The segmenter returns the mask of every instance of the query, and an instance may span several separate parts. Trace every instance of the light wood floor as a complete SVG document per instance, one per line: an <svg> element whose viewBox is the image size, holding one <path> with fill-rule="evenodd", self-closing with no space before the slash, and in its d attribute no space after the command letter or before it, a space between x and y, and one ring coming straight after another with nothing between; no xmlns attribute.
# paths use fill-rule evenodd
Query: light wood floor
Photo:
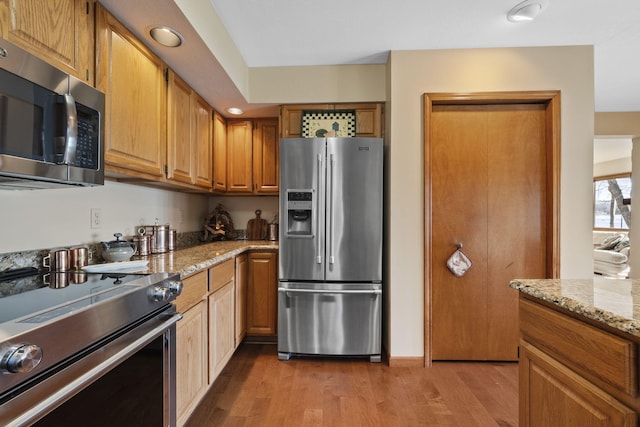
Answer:
<svg viewBox="0 0 640 427"><path fill-rule="evenodd" d="M365 359L293 358L289 361L278 361L276 345L242 344L187 423L187 427L232 426L432 426L517 426L517 411L518 365L514 363L483 363L437 362L430 368L390 368L384 363L371 363Z"/></svg>

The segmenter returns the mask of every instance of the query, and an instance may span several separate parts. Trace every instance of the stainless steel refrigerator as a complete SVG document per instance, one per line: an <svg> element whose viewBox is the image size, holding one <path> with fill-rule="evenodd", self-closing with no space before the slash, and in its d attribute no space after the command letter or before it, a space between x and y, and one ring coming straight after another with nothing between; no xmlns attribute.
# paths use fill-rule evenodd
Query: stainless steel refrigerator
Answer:
<svg viewBox="0 0 640 427"><path fill-rule="evenodd" d="M280 360L287 360L293 355L320 355L369 356L372 362L381 360L383 172L383 143L381 138L286 138L280 140L280 199L278 317L278 351Z"/></svg>

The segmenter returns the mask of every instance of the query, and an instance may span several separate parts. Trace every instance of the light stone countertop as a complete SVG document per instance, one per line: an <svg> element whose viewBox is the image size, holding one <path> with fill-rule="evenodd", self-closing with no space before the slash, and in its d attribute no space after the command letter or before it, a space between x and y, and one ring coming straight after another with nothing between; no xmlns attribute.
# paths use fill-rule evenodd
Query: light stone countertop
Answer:
<svg viewBox="0 0 640 427"><path fill-rule="evenodd" d="M634 336L640 337L640 280L599 278L591 279L515 279L510 281L510 287L530 296L545 301Z"/></svg>
<svg viewBox="0 0 640 427"><path fill-rule="evenodd" d="M134 257L133 260L149 260L147 268L136 272L149 273L163 272L176 273L180 273L181 278L185 278L191 275L250 250L278 250L278 241L262 241L238 240L236 241L223 241L204 244L181 250L143 257Z"/></svg>

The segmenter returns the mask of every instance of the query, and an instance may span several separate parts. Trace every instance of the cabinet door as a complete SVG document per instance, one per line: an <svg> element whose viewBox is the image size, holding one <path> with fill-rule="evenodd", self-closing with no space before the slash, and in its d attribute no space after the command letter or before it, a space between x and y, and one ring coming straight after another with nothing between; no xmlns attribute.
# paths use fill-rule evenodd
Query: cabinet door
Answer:
<svg viewBox="0 0 640 427"><path fill-rule="evenodd" d="M17 45L70 74L93 85L94 81L94 1L80 0L65 0L53 1L31 0L0 0L0 19L1 37Z"/></svg>
<svg viewBox="0 0 640 427"><path fill-rule="evenodd" d="M382 104L378 103L373 103L369 104L336 104L336 108L345 109L355 109L356 113L356 136L361 137L383 137L383 121Z"/></svg>
<svg viewBox="0 0 640 427"><path fill-rule="evenodd" d="M275 335L277 331L277 253L273 252L251 252L249 255L249 265L247 299L247 335Z"/></svg>
<svg viewBox="0 0 640 427"><path fill-rule="evenodd" d="M192 184L194 180L192 171L193 167L192 163L195 157L194 150L194 136L192 132L194 125L194 119L192 111L192 90L188 84L181 79L173 72L169 71L168 99L167 148L167 178L174 181Z"/></svg>
<svg viewBox="0 0 640 427"><path fill-rule="evenodd" d="M235 349L234 342L235 308L234 297L234 280L230 280L223 286L209 296L209 329L210 333L209 350L209 383L213 383L231 357Z"/></svg>
<svg viewBox="0 0 640 427"><path fill-rule="evenodd" d="M606 427L611 426L632 427L637 425L637 417L634 411L621 403L594 385L531 345L521 341L520 380L520 427L570 427L595 426Z"/></svg>
<svg viewBox="0 0 640 427"><path fill-rule="evenodd" d="M195 146L194 150L195 154L195 158L193 162L194 168L193 175L195 180L195 184L206 189L211 189L212 185L212 163L213 159L212 152L212 110L206 101L199 96L193 93L194 139Z"/></svg>
<svg viewBox="0 0 640 427"><path fill-rule="evenodd" d="M286 138L290 138L301 137L301 123L303 110L328 110L333 109L333 104L297 104L295 105L282 105L280 113L280 127L281 137Z"/></svg>
<svg viewBox="0 0 640 427"><path fill-rule="evenodd" d="M254 121L253 142L253 173L254 191L258 194L278 194L279 190L279 148L278 125L277 119L259 119Z"/></svg>
<svg viewBox="0 0 640 427"><path fill-rule="evenodd" d="M226 152L227 140L226 119L215 111L213 119L213 189L217 191L227 191L227 157Z"/></svg>
<svg viewBox="0 0 640 427"><path fill-rule="evenodd" d="M248 258L247 254L242 254L235 258L235 333L235 347L239 346L246 334L247 324L246 318L247 316L247 297L248 275Z"/></svg>
<svg viewBox="0 0 640 427"><path fill-rule="evenodd" d="M97 22L97 63L96 86L106 94L105 135L105 162L107 171L151 178L164 178L164 171L166 155L166 86L163 62L138 40L119 22L102 7L98 5Z"/></svg>
<svg viewBox="0 0 640 427"><path fill-rule="evenodd" d="M182 425L198 403L201 397L205 393L207 386L207 303L203 300L182 314L183 318L177 323L176 334L176 398L178 425Z"/></svg>
<svg viewBox="0 0 640 427"><path fill-rule="evenodd" d="M252 121L227 121L227 191L241 193L251 193L253 190L252 175Z"/></svg>

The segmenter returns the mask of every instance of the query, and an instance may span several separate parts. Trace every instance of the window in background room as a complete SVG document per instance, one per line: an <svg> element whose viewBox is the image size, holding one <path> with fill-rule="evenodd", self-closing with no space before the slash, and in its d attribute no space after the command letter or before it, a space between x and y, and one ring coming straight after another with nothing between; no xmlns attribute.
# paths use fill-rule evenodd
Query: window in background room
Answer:
<svg viewBox="0 0 640 427"><path fill-rule="evenodd" d="M594 229L604 229L627 230L630 228L631 218L631 173L626 174L603 176L594 178Z"/></svg>

